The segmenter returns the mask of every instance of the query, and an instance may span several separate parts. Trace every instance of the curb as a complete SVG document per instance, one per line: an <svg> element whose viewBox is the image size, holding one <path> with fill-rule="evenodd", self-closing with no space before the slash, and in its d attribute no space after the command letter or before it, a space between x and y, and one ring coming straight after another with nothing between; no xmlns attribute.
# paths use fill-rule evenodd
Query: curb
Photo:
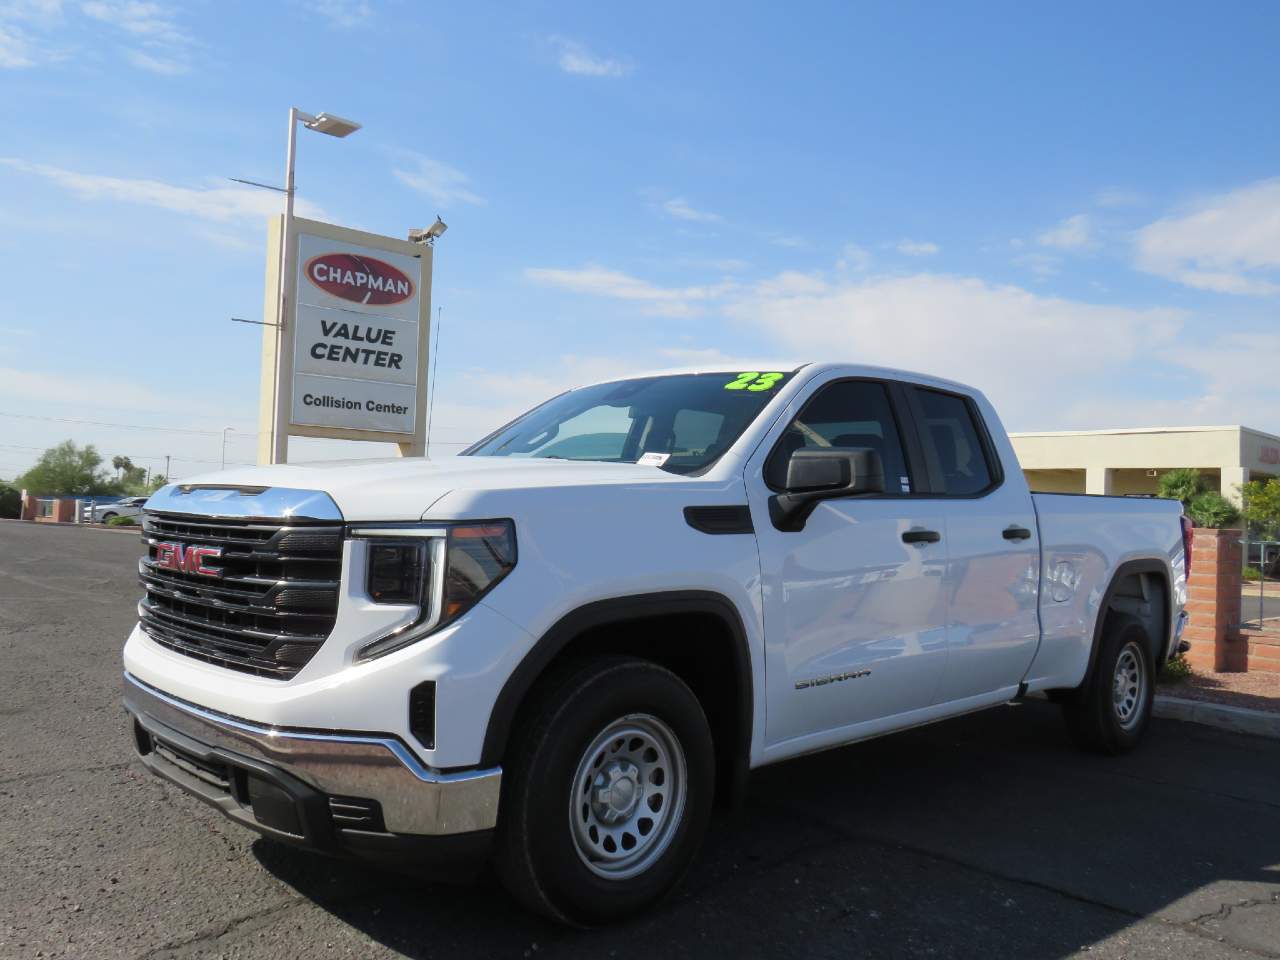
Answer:
<svg viewBox="0 0 1280 960"><path fill-rule="evenodd" d="M1235 732L1271 738L1280 739L1280 714L1238 707L1162 695L1154 697L1153 714L1158 717L1195 723Z"/></svg>

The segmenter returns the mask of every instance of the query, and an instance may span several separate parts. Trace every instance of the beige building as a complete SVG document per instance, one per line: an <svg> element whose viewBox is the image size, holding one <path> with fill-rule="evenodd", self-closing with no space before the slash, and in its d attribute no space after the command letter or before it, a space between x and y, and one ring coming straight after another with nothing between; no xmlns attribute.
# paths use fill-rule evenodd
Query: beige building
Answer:
<svg viewBox="0 0 1280 960"><path fill-rule="evenodd" d="M1239 505L1239 486L1249 480L1280 477L1280 437L1241 426L1215 427L1166 427L1080 431L1012 433L1011 439L1032 490L1043 492L1107 494L1155 494L1160 475L1174 469L1188 467L1197 468L1210 485L1217 486L1225 497Z"/></svg>

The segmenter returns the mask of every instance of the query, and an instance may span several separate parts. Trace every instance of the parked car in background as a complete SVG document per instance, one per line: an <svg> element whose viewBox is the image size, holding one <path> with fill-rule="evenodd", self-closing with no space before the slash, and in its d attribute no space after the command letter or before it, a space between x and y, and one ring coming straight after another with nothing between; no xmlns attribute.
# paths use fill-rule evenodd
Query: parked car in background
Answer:
<svg viewBox="0 0 1280 960"><path fill-rule="evenodd" d="M91 511L91 522L100 523L105 523L118 516L131 517L140 515L148 497L144 496L125 497L118 501L94 506Z"/></svg>

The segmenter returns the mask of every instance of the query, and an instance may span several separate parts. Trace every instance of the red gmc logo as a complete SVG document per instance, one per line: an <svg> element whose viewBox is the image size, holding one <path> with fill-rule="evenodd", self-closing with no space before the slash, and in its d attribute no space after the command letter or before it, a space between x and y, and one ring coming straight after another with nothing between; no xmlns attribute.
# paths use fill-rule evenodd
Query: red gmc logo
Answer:
<svg viewBox="0 0 1280 960"><path fill-rule="evenodd" d="M171 542L161 542L156 544L156 554L155 563L159 567L185 573L193 573L208 576L221 576L222 568L207 566L205 560L219 558L222 553L222 547L195 545L187 545Z"/></svg>
<svg viewBox="0 0 1280 960"><path fill-rule="evenodd" d="M305 274L312 283L330 295L357 303L372 305L390 305L400 303L412 297L414 290L413 280L393 265L371 257L347 253L334 252L315 256L306 263Z"/></svg>

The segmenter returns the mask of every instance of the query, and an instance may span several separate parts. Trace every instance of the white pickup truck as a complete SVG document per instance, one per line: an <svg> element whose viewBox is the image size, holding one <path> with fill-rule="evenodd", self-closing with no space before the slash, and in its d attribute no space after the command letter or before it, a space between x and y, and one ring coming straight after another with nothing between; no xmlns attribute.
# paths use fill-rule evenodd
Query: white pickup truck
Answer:
<svg viewBox="0 0 1280 960"><path fill-rule="evenodd" d="M1153 499L1031 494L995 412L980 392L934 377L863 366L828 363L677 372L605 382L561 393L454 457L242 468L163 488L146 504L140 621L124 648L125 698L139 755L149 768L266 836L328 852L377 858L454 875L488 860L523 903L571 924L603 923L641 910L674 887L693 859L713 809L739 799L751 768L1043 693L1063 705L1070 728L1083 745L1115 754L1135 746L1148 722L1155 674L1181 645L1190 534L1176 502Z"/></svg>

